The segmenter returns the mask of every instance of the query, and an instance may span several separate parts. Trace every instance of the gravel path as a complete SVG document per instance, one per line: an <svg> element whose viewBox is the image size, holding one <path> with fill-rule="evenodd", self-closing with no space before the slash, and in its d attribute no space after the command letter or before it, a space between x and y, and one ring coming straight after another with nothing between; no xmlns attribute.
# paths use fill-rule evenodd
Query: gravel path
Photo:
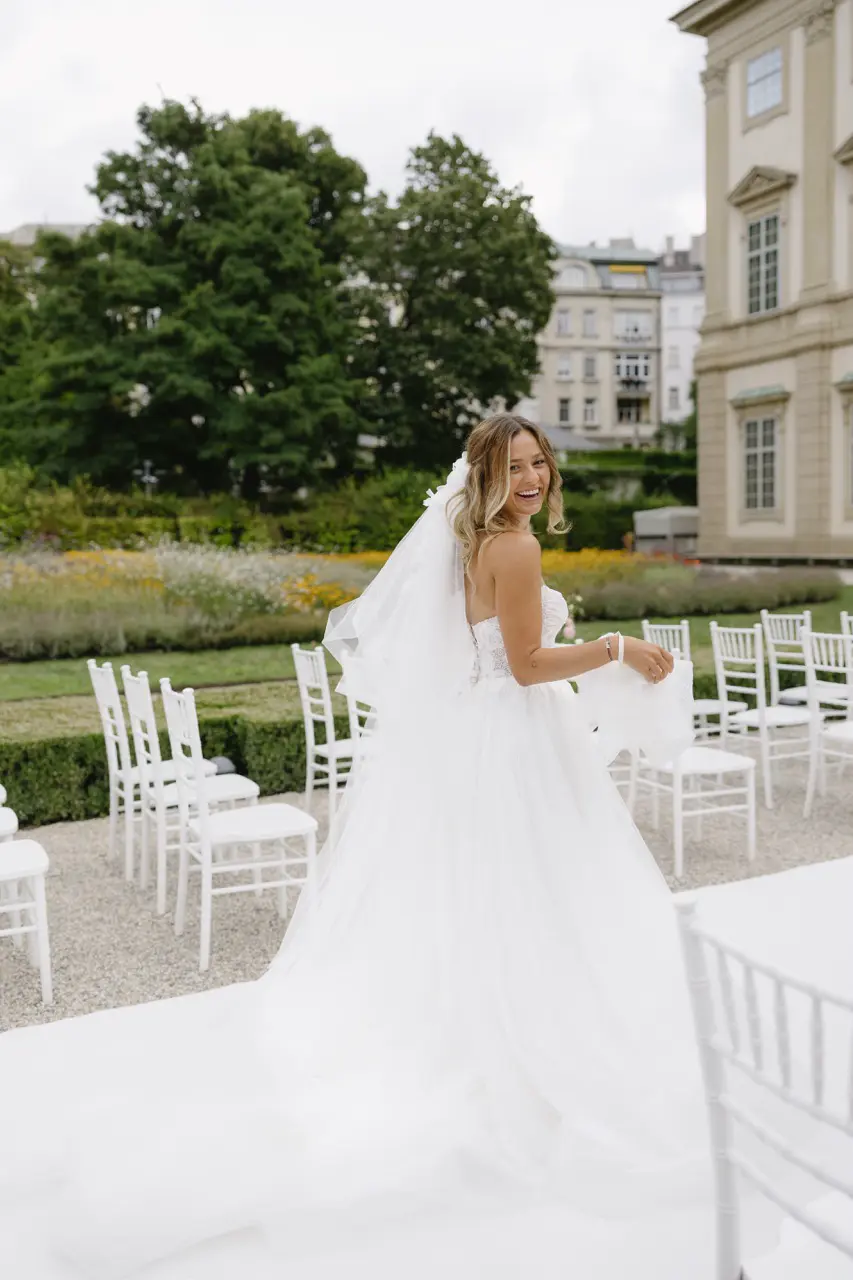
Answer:
<svg viewBox="0 0 853 1280"><path fill-rule="evenodd" d="M123 882L117 862L106 862L107 828L105 819L55 825L26 832L43 843L51 859L47 891L56 1002L47 1010L39 1002L37 974L8 940L0 940L0 1029L23 1026L108 1008L190 993L258 977L277 951L285 928L277 913L274 893L225 895L214 902L212 963L207 975L198 973L198 881L192 882L186 929L182 939L174 936L171 913L158 918L153 911L153 891L145 894ZM671 836L664 805L661 831L652 831L647 803L641 804L637 820L671 886L688 889L849 855L853 828L853 786L831 775L828 795L817 800L812 818L806 823L801 816L806 766L797 760L776 767L777 808L769 812L759 803L759 853L753 865L746 862L743 820L724 817L706 820L702 841L689 837L685 849L685 879L677 885L672 878ZM276 798L301 805L302 796L290 795ZM317 799L317 816L323 819L324 798ZM175 901L172 884L168 902Z"/></svg>

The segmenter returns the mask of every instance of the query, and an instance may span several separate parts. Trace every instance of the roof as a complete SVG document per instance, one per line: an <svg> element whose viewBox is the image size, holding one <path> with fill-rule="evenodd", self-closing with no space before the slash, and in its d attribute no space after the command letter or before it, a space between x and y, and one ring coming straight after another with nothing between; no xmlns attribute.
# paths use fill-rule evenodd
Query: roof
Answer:
<svg viewBox="0 0 853 1280"><path fill-rule="evenodd" d="M618 243L606 246L588 245L584 246L558 245L558 250L561 257L585 260L597 265L620 264L639 264L654 265L659 262L660 254L652 250Z"/></svg>
<svg viewBox="0 0 853 1280"><path fill-rule="evenodd" d="M706 36L724 25L737 15L760 4L764 0L696 0L672 16L670 20L686 33Z"/></svg>

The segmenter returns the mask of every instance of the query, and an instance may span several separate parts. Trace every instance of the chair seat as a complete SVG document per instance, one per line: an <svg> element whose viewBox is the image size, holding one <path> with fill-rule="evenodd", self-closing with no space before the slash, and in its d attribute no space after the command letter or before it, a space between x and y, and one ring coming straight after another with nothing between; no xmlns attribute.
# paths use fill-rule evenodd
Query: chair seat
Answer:
<svg viewBox="0 0 853 1280"><path fill-rule="evenodd" d="M18 830L19 823L15 811L10 808L4 807L0 807L0 840L3 840L15 834Z"/></svg>
<svg viewBox="0 0 853 1280"><path fill-rule="evenodd" d="M354 745L352 739L341 739L329 744L317 744L314 749L318 755L327 756L331 756L336 759L341 758L349 758L354 756Z"/></svg>
<svg viewBox="0 0 853 1280"><path fill-rule="evenodd" d="M687 749L679 756L677 761L664 766L659 772L672 775L677 765L682 776L710 775L755 770L756 760L746 756L712 747L695 746Z"/></svg>
<svg viewBox="0 0 853 1280"><path fill-rule="evenodd" d="M828 697L837 702L845 704L849 701L850 693L846 684L825 680L816 680L816 686L822 698ZM808 690L806 685L787 688L781 692L779 700L780 705L799 706L808 703Z"/></svg>
<svg viewBox="0 0 853 1280"><path fill-rule="evenodd" d="M30 839L21 839L0 845L0 881L14 880L33 875L43 874L47 872L49 865L47 853L39 843Z"/></svg>
<svg viewBox="0 0 853 1280"><path fill-rule="evenodd" d="M720 715L724 705L723 699L707 698L695 699L693 705L694 715ZM747 709L747 703L739 701L730 700L726 704L730 713Z"/></svg>
<svg viewBox="0 0 853 1280"><path fill-rule="evenodd" d="M853 721L847 720L837 720L826 722L823 727L823 737L834 741L853 744Z"/></svg>
<svg viewBox="0 0 853 1280"><path fill-rule="evenodd" d="M209 816L209 827L211 842L214 846L221 845L270 841L308 834L317 830L317 821L310 815L292 805L279 803L232 810L222 810ZM198 819L192 819L189 824L190 830L197 839L201 833Z"/></svg>
<svg viewBox="0 0 853 1280"><path fill-rule="evenodd" d="M176 767L173 759L162 760L159 770L163 783L174 783L176 779ZM215 762L204 760L204 770L205 776L212 776L216 774L216 767ZM132 783L138 785L140 778L140 768L137 764L131 768L130 775Z"/></svg>
<svg viewBox="0 0 853 1280"><path fill-rule="evenodd" d="M806 708L778 705L766 707L764 713L765 723L770 727L792 727L809 725L811 718L811 712ZM739 712L731 717L730 723L737 726L754 727L759 727L761 719L757 708L752 708L746 711Z"/></svg>
<svg viewBox="0 0 853 1280"><path fill-rule="evenodd" d="M206 778L205 793L210 804L216 805L245 800L257 799L260 795L260 786L250 779L237 774L224 774ZM171 783L163 788L164 802L167 808L177 808L179 803L178 783Z"/></svg>

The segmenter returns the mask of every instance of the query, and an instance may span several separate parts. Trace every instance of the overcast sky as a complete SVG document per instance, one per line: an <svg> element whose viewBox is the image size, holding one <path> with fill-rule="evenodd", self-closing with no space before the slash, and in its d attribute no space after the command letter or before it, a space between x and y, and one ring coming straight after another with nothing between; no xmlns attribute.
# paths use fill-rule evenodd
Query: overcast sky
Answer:
<svg viewBox="0 0 853 1280"><path fill-rule="evenodd" d="M362 161L373 188L400 189L407 151L431 130L458 134L490 158L506 185L519 184L534 197L536 214L545 229L559 241L585 243L625 234L654 249L672 232L681 243L704 226L703 100L699 80L704 42L681 34L668 20L679 0L419 0L105 0L0 0L0 232L32 221L75 222L93 219L97 207L85 189L103 152L133 146L137 106L167 98L198 97L206 110L240 114L253 107L277 107L303 125L322 124L340 149Z"/></svg>

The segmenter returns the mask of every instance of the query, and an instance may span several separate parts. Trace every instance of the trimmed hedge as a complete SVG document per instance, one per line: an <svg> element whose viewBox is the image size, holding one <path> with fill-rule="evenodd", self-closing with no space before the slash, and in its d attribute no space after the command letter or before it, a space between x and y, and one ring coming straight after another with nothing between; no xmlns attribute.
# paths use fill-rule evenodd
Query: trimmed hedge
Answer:
<svg viewBox="0 0 853 1280"><path fill-rule="evenodd" d="M93 733L30 742L0 741L0 776L22 826L39 826L62 821L73 821L104 816L109 812L108 774L103 736ZM238 772L258 782L263 796L304 789L306 759L303 719L269 721L234 715L199 720L205 756L225 756L233 762ZM345 737L350 728L345 715L335 719L336 734ZM164 753L169 749L165 733L161 731L161 747Z"/></svg>

